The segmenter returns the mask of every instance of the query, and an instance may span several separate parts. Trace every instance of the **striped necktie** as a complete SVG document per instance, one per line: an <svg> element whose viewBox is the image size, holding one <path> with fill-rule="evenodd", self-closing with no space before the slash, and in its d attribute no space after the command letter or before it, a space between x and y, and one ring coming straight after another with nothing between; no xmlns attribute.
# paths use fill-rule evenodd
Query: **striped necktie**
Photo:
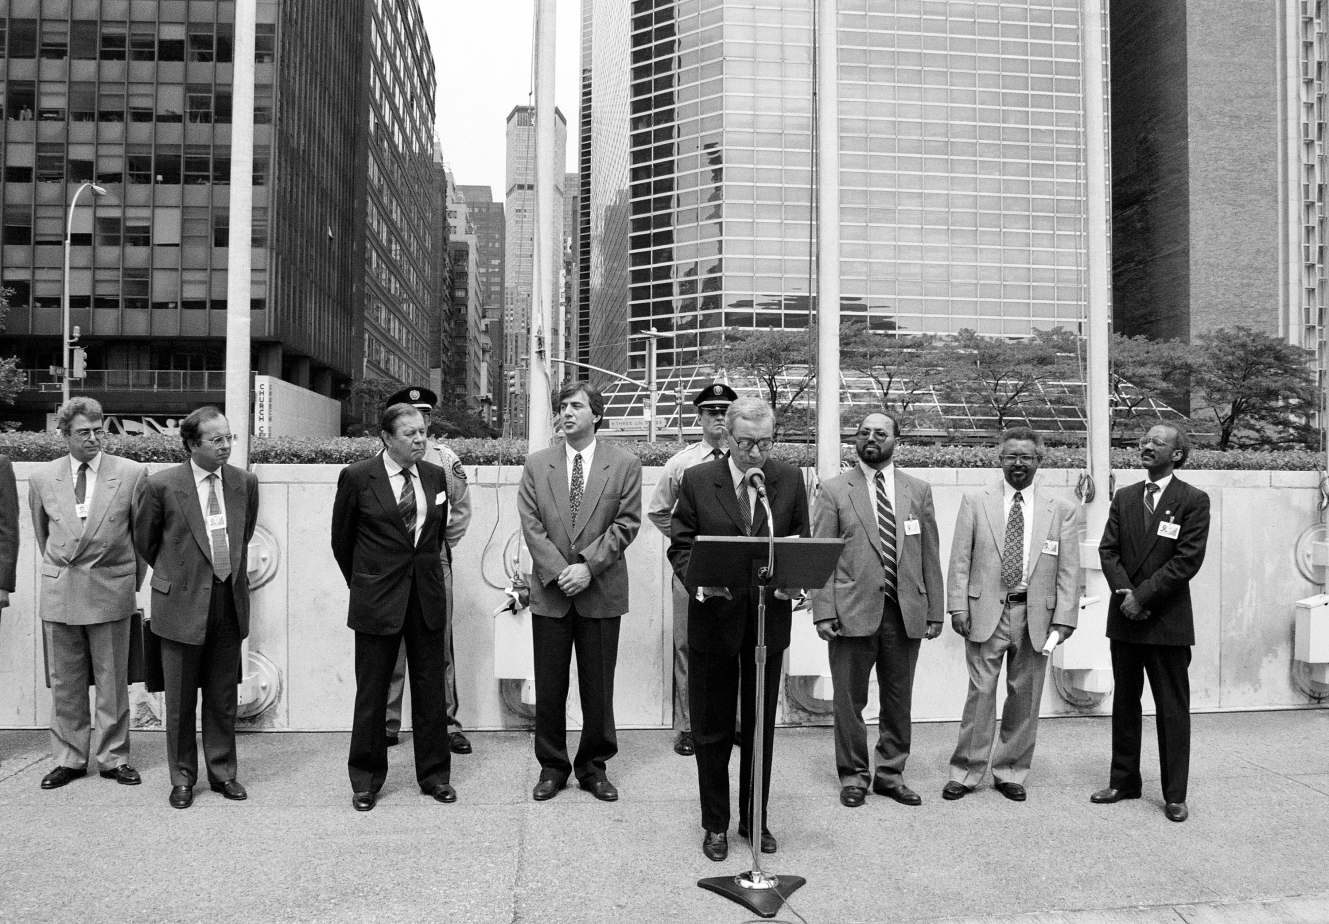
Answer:
<svg viewBox="0 0 1329 924"><path fill-rule="evenodd" d="M896 523L893 508L886 490L884 474L878 470L874 480L877 501L876 512L881 544L881 556L884 570L887 596L891 599L897 599L897 572Z"/></svg>
<svg viewBox="0 0 1329 924"><path fill-rule="evenodd" d="M403 484L399 499L398 509L408 533L414 542L414 535L417 511L415 494L412 483L412 472L408 469L402 469Z"/></svg>
<svg viewBox="0 0 1329 924"><path fill-rule="evenodd" d="M214 574L218 581L226 581L231 574L227 528L225 524L209 529L212 561ZM221 509L217 493L218 476L214 473L208 476L209 484L208 512L210 522L216 522L212 518L221 516Z"/></svg>
<svg viewBox="0 0 1329 924"><path fill-rule="evenodd" d="M1157 497L1160 491L1159 487L1156 483L1148 482L1145 487L1145 505L1150 517L1155 513L1157 504Z"/></svg>
<svg viewBox="0 0 1329 924"><path fill-rule="evenodd" d="M750 497L747 483L744 479L739 485L737 494L742 518L745 536L753 536L753 516Z"/></svg>
<svg viewBox="0 0 1329 924"><path fill-rule="evenodd" d="M1023 569L1024 521L1022 507L1022 493L1016 490L1007 522L1002 559L1001 578L1005 587L1016 587L1023 579Z"/></svg>

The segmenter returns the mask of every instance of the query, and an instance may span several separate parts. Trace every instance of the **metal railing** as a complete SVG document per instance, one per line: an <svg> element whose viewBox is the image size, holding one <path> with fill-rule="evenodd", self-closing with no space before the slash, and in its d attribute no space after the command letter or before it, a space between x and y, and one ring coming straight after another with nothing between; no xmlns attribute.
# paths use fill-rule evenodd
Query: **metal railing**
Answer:
<svg viewBox="0 0 1329 924"><path fill-rule="evenodd" d="M225 392L225 372L221 370L96 370L89 369L85 378L72 381L75 390L86 392L117 391L165 392L207 391ZM23 369L28 389L41 392L61 392L60 376L51 375L47 369Z"/></svg>

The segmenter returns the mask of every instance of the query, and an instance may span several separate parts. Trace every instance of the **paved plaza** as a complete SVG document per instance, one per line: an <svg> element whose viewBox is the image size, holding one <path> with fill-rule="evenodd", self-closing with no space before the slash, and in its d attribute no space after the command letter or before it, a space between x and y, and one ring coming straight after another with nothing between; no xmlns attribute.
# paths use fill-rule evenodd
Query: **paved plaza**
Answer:
<svg viewBox="0 0 1329 924"><path fill-rule="evenodd" d="M240 777L250 800L234 804L200 786L193 809L172 810L161 734L135 732L133 760L145 784L127 788L93 775L47 793L38 784L50 767L46 732L0 730L0 922L409 922L571 924L658 922L737 924L751 917L742 908L696 887L696 879L750 868L750 856L731 828L730 860L716 865L702 857L694 762L672 754L669 731L624 731L610 773L623 798L607 805L572 787L547 804L529 800L538 771L527 732L475 733L475 754L454 759L458 804L437 805L414 786L410 738L390 752L392 768L378 808L367 815L352 811L345 766L347 734L251 734L240 737ZM780 849L764 866L807 878L792 907L810 924L1001 921L1022 924L1329 922L1329 710L1196 716L1188 823L1164 819L1150 721L1146 720L1145 799L1112 806L1091 805L1087 795L1106 783L1110 728L1106 718L1044 719L1026 803L1009 802L988 786L955 803L939 798L957 728L954 723L917 725L906 779L926 800L912 809L875 795L859 810L839 806L830 728L780 729L778 733L770 820Z"/></svg>

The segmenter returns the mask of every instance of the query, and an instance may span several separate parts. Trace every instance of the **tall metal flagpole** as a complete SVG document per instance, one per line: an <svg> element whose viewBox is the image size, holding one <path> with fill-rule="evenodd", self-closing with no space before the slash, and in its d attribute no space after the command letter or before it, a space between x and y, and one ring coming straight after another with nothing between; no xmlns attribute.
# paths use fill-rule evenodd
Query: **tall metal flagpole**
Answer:
<svg viewBox="0 0 1329 924"><path fill-rule="evenodd" d="M225 381L226 387L225 414L235 439L229 462L241 468L247 468L250 424L251 316L251 263L254 129L253 112L255 73L254 59L256 0L236 0L235 11L229 209Z"/></svg>
<svg viewBox="0 0 1329 924"><path fill-rule="evenodd" d="M555 238L555 213L554 209L556 122L554 94L555 82L556 0L537 0L536 25L535 127L536 131L535 224L527 380L528 394L527 425L528 453L550 446L553 434L550 379L548 360L553 359L556 344L551 297L555 289L560 243Z"/></svg>
<svg viewBox="0 0 1329 924"><path fill-rule="evenodd" d="M840 198L839 180L837 1L820 0L816 5L817 26L816 31L817 72L815 82L818 100L817 117L817 183L816 187L817 295L817 470L820 480L838 475L840 464L840 360L839 339L840 317Z"/></svg>

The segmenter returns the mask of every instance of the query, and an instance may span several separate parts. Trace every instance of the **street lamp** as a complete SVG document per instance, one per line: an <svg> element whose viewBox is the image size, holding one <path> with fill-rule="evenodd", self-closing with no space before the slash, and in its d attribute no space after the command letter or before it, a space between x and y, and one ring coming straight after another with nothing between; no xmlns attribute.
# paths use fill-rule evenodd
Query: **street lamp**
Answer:
<svg viewBox="0 0 1329 924"><path fill-rule="evenodd" d="M656 436L656 429L657 341L662 338L674 336L672 333L662 333L652 327L647 330L631 336L629 340L645 339L647 348L646 380L647 398L647 436L649 442L655 442Z"/></svg>
<svg viewBox="0 0 1329 924"><path fill-rule="evenodd" d="M81 193L86 189L90 189L95 197L107 196L107 191L102 187L90 181L84 181L73 196L68 211L64 244L64 269L62 299L63 334L62 341L62 404L68 402L70 398L71 359L70 300L70 254L73 212Z"/></svg>

